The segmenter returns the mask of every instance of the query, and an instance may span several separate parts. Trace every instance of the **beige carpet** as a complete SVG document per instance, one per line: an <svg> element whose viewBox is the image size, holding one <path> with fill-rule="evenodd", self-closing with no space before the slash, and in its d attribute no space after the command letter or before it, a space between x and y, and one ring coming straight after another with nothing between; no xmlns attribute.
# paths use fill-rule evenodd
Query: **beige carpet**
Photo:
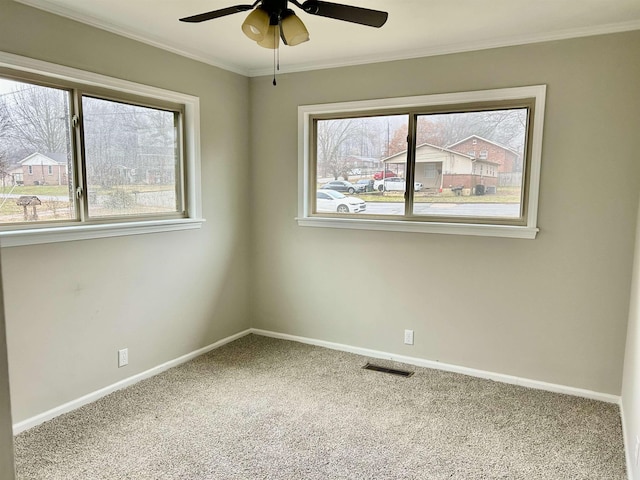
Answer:
<svg viewBox="0 0 640 480"><path fill-rule="evenodd" d="M626 479L619 410L615 405L508 385L461 375L408 366L416 374L406 378L361 369L367 358L302 344L252 335L37 427L16 437L16 460L19 479L91 480L96 479L359 479L590 479Z"/></svg>

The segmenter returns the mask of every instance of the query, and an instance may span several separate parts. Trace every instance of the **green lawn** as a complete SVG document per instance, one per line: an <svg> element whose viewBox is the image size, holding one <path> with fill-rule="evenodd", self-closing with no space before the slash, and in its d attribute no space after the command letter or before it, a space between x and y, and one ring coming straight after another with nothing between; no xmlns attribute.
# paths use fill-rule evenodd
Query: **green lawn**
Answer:
<svg viewBox="0 0 640 480"><path fill-rule="evenodd" d="M68 186L46 185L34 186L36 185L28 185L26 186L17 186L12 190L12 186L7 186L3 188L0 187L0 195L10 194L17 195L68 196ZM174 185L124 185L116 187L108 188L97 186L91 186L89 191L94 191L99 193L103 192L107 192L115 190L123 190L129 192L133 192L172 191L176 190Z"/></svg>
<svg viewBox="0 0 640 480"><path fill-rule="evenodd" d="M17 186L12 190L12 186L7 186L3 188L0 188L0 194L31 195L57 196L68 195L68 186L65 185L61 186L44 185L40 186Z"/></svg>
<svg viewBox="0 0 640 480"><path fill-rule="evenodd" d="M44 199L48 197L60 197L69 198L68 186L42 185L43 186L28 185L30 186L0 187L0 223L24 222L24 208L17 205L15 196L26 195L30 196L34 195L40 197L42 204L35 207L40 221L46 221L70 219L74 214L69 211L70 204L68 200L62 202ZM139 192L168 191L174 191L175 185L127 185L111 188L105 188L98 186L90 186L90 191L109 196L124 191L128 193ZM147 212L157 213L157 208L137 205L135 209L130 208L125 212L118 210L108 211L108 207L100 207L99 214L104 215L115 214L143 214ZM33 208L28 206L27 210L28 216L32 215ZM4 195L12 194L12 198L4 198ZM98 214L98 210L93 213Z"/></svg>
<svg viewBox="0 0 640 480"><path fill-rule="evenodd" d="M485 204L490 203L520 203L520 189L517 187L503 187L498 189L496 194L484 195L477 196L473 195L467 196L457 196L448 189L443 189L443 193L429 194L425 192L417 192L415 196L414 202L419 203L481 203ZM359 193L355 195L367 202L404 202L404 192L387 192L383 193L377 192Z"/></svg>

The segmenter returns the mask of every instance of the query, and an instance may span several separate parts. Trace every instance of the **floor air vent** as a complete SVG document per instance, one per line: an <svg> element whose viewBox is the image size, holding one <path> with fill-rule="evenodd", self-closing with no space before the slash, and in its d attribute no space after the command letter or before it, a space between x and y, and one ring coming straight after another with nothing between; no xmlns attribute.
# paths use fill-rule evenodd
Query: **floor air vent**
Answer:
<svg viewBox="0 0 640 480"><path fill-rule="evenodd" d="M409 371L390 368L380 366L368 363L362 367L364 369L387 373L404 377L410 377L415 373Z"/></svg>

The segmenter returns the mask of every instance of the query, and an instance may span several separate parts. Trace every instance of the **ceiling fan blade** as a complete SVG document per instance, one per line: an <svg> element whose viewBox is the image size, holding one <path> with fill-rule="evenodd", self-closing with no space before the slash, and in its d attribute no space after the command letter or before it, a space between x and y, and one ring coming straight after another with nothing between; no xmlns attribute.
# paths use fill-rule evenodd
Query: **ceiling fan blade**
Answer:
<svg viewBox="0 0 640 480"><path fill-rule="evenodd" d="M238 5L229 7L204 13L178 19L183 22L196 23L205 21L245 11L251 10L254 7L251 5Z"/></svg>
<svg viewBox="0 0 640 480"><path fill-rule="evenodd" d="M389 13L381 11L317 0L307 0L302 5L302 9L307 13L340 20L378 28L385 24Z"/></svg>

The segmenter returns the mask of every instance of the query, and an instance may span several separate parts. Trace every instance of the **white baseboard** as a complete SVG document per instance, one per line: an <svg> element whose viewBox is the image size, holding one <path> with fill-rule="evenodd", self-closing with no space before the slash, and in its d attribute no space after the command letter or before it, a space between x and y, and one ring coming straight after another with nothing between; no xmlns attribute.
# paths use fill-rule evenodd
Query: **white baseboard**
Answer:
<svg viewBox="0 0 640 480"><path fill-rule="evenodd" d="M69 412L89 403L93 402L113 392L124 388L134 384L144 379L149 378L169 369L189 361L208 352L247 335L251 333L250 329L246 330L220 340L207 346L172 360L93 392L74 400L32 417L17 423L13 425L13 434L16 435L22 432L65 413Z"/></svg>
<svg viewBox="0 0 640 480"><path fill-rule="evenodd" d="M627 476L628 480L634 480L634 477L632 465L632 460L634 453L633 448L635 448L631 438L629 437L630 433L627 428L626 420L624 410L624 404L621 399L619 403L620 412L621 418L623 441L625 453Z"/></svg>
<svg viewBox="0 0 640 480"><path fill-rule="evenodd" d="M298 336L251 328L250 332L254 334L304 343L347 352L370 357L390 360L417 366L457 373L536 389L559 393L612 403L620 404L620 396L583 389L557 384L476 369L408 356L400 355L358 347Z"/></svg>
<svg viewBox="0 0 640 480"><path fill-rule="evenodd" d="M72 411L82 406L95 401L113 392L124 388L176 366L189 361L212 350L252 333L257 335L299 342L347 352L370 357L390 360L417 366L458 373L481 378L543 390L560 393L617 404L622 408L619 396L513 376L417 358L304 337L259 329L251 328L220 340L212 344L98 390L13 425L13 434L16 435L65 413ZM628 445L626 436L624 445ZM626 464L629 467L629 457Z"/></svg>

